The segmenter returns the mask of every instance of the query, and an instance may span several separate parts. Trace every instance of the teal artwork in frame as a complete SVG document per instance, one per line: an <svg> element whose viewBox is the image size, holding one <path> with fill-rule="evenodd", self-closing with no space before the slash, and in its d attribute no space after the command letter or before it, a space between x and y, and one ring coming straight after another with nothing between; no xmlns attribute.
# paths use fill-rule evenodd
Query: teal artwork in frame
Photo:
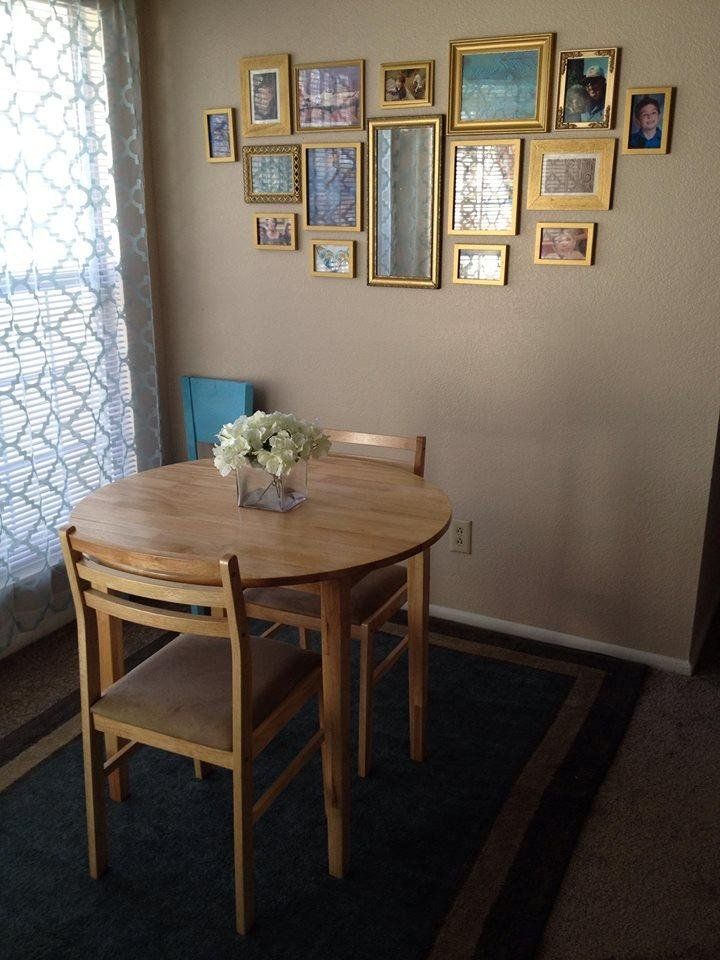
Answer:
<svg viewBox="0 0 720 960"><path fill-rule="evenodd" d="M460 121L528 120L535 118L538 83L539 50L518 50L505 52L471 54L463 58L461 101Z"/></svg>
<svg viewBox="0 0 720 960"><path fill-rule="evenodd" d="M245 200L249 203L298 203L301 199L300 172L300 146L292 144L272 145L242 146L245 193Z"/></svg>

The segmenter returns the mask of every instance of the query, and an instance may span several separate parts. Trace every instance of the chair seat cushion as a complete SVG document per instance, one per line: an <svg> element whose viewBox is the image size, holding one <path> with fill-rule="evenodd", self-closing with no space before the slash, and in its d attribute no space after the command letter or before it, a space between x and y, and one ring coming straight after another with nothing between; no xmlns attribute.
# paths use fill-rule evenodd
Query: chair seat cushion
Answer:
<svg viewBox="0 0 720 960"><path fill-rule="evenodd" d="M232 750L231 653L230 642L227 638L204 637L191 634L181 634L164 647L109 687L92 709L96 716L145 728L155 732L224 750ZM252 715L254 729L280 705L295 686L321 665L320 655L277 640L250 637L253 694Z"/></svg>
<svg viewBox="0 0 720 960"><path fill-rule="evenodd" d="M356 625L361 624L373 614L406 583L406 568L401 565L393 565L373 570L351 588L351 622ZM279 587L276 588L250 588L244 591L245 603L252 603L271 608L277 611L299 614L320 620L320 595Z"/></svg>

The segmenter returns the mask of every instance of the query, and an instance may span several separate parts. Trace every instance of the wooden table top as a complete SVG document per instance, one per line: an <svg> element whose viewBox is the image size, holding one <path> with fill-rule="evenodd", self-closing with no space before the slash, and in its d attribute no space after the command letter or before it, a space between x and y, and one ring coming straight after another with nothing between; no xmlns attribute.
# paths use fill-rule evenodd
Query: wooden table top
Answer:
<svg viewBox="0 0 720 960"><path fill-rule="evenodd" d="M109 484L84 498L71 513L70 521L76 528L75 541L82 550L92 544L117 547L117 560L121 563L123 550L177 557L179 572L186 568L188 577L216 582L218 558L227 553L237 554L244 586L263 586L320 581L359 574L411 556L435 542L449 527L452 507L443 491L404 469L381 462L332 456L309 464L309 500L284 514L236 506L235 476L221 477L210 459L168 465Z"/></svg>

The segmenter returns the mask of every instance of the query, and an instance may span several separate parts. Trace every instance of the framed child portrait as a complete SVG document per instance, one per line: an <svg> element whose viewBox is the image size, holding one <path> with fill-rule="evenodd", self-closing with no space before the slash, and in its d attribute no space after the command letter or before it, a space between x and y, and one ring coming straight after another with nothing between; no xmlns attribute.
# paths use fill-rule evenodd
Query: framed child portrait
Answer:
<svg viewBox="0 0 720 960"><path fill-rule="evenodd" d="M291 134L290 91L290 62L288 53L263 56L240 58L241 109L241 128L243 137L285 136Z"/></svg>
<svg viewBox="0 0 720 960"><path fill-rule="evenodd" d="M539 210L561 209L568 210L610 209L613 168L616 142L614 138L592 139L574 139L532 140L527 191L527 208Z"/></svg>
<svg viewBox="0 0 720 960"><path fill-rule="evenodd" d="M595 228L595 223L563 222L541 222L536 225L535 252L534 263L548 265L592 266Z"/></svg>
<svg viewBox="0 0 720 960"><path fill-rule="evenodd" d="M651 154L667 154L669 147L673 87L641 87L628 89L626 94L625 115L622 148L624 154L646 155Z"/></svg>
<svg viewBox="0 0 720 960"><path fill-rule="evenodd" d="M296 227L296 214L278 213L265 213L254 215L254 246L264 250L297 250Z"/></svg>
<svg viewBox="0 0 720 960"><path fill-rule="evenodd" d="M297 132L308 132L328 130L361 130L364 126L364 60L357 60L307 64L301 64L295 67L295 112Z"/></svg>
<svg viewBox="0 0 720 960"><path fill-rule="evenodd" d="M236 160L235 143L232 108L228 107L208 109L204 111L204 127L206 154L207 161L213 163L233 162Z"/></svg>
<svg viewBox="0 0 720 960"><path fill-rule="evenodd" d="M305 187L305 227L309 230L325 230L330 227L334 230L359 232L361 228L360 198L361 194L361 143L338 142L307 145L303 145L303 163Z"/></svg>
<svg viewBox="0 0 720 960"><path fill-rule="evenodd" d="M329 277L351 279L355 277L355 241L323 240L312 240L310 245L311 269L311 275L317 277Z"/></svg>
<svg viewBox="0 0 720 960"><path fill-rule="evenodd" d="M380 87L381 93L380 104L382 108L432 106L434 95L434 60L422 61L390 63L381 64L380 73Z"/></svg>
<svg viewBox="0 0 720 960"><path fill-rule="evenodd" d="M507 274L507 245L457 244L454 251L453 282L459 284L492 285L505 285Z"/></svg>
<svg viewBox="0 0 720 960"><path fill-rule="evenodd" d="M615 82L618 53L618 48L605 48L596 50L564 51L559 52L559 69L555 129L594 128L610 129L613 123Z"/></svg>

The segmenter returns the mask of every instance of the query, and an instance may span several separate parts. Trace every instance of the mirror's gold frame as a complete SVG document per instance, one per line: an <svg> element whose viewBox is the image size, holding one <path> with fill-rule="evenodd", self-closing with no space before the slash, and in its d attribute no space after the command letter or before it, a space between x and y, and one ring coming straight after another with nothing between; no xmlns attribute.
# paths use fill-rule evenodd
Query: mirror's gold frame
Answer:
<svg viewBox="0 0 720 960"><path fill-rule="evenodd" d="M442 177L442 169L444 142L444 115L439 115L406 116L389 119L383 118L371 118L368 122L368 285L404 287L440 288L440 269ZM431 244L431 274L429 278L393 276L378 276L375 269L377 250L377 219L376 134L381 129L424 126L432 128L433 134L432 187Z"/></svg>

